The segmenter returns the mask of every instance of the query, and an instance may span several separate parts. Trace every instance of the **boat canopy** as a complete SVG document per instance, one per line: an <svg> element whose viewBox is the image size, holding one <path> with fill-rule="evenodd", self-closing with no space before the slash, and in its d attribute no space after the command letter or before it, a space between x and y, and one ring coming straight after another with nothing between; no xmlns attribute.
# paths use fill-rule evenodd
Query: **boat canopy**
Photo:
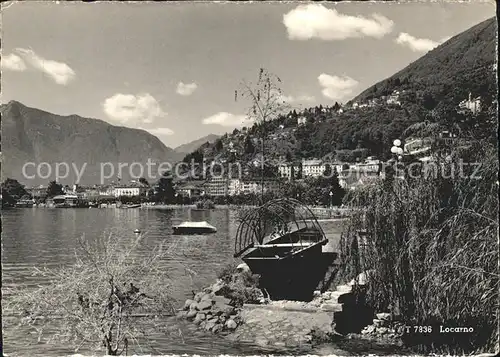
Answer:
<svg viewBox="0 0 500 357"><path fill-rule="evenodd" d="M241 214L239 219L240 223L236 233L235 246L235 257L239 256L252 247L258 248L271 247L277 243L281 246L288 245L303 247L326 240L325 235L313 212L305 205L297 200L289 198L281 198L272 200L257 208L246 210Z"/></svg>

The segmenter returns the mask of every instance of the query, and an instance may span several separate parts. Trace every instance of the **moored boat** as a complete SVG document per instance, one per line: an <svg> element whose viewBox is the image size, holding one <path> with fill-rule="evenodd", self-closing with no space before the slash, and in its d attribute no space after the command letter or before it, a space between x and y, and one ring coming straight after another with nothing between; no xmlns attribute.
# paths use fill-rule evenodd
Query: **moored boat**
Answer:
<svg viewBox="0 0 500 357"><path fill-rule="evenodd" d="M272 299L306 300L312 298L312 294L325 275L327 258L322 251L322 246L328 242L322 229L311 210L296 200L288 199L280 199L271 201L260 207L249 211L242 219L237 231L234 257L240 257L248 266L253 274L260 274L260 284L269 294Z"/></svg>
<svg viewBox="0 0 500 357"><path fill-rule="evenodd" d="M214 233L218 230L216 228L205 221L200 222L183 222L179 225L173 226L173 233L176 234L187 234L185 235L192 234L209 234Z"/></svg>
<svg viewBox="0 0 500 357"><path fill-rule="evenodd" d="M127 205L123 205L119 208L127 208L125 209L132 208L140 208L141 206L141 204L129 204Z"/></svg>
<svg viewBox="0 0 500 357"><path fill-rule="evenodd" d="M18 208L32 208L34 205L35 201L31 199L20 199L15 203L15 207Z"/></svg>

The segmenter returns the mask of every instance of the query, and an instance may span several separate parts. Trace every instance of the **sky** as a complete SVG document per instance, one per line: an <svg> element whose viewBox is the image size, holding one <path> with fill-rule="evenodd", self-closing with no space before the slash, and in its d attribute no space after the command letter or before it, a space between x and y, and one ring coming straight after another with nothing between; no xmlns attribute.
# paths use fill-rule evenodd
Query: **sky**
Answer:
<svg viewBox="0 0 500 357"><path fill-rule="evenodd" d="M212 133L221 134L249 124L244 115L251 103L235 99L234 93L242 81L255 82L261 67L280 77L284 100L297 109L348 101L368 87L400 70L446 40L482 21L495 16L494 1L475 1L471 3L438 2L378 3L374 2L308 3L278 3L266 2L244 3L105 3L39 3L21 2L2 5L2 103L16 100L28 106L63 115L77 114L81 116L101 119L115 125L144 129L157 136L170 148Z"/></svg>

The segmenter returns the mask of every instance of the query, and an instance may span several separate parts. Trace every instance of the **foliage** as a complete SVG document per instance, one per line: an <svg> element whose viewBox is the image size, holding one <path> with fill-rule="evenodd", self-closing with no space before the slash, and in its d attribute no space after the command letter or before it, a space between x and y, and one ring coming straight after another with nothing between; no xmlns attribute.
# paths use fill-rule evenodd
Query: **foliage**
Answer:
<svg viewBox="0 0 500 357"><path fill-rule="evenodd" d="M6 302L6 311L19 315L22 325L28 325L38 330L41 336L45 334L51 335L49 341L61 340L73 345L78 349L84 345L97 349L104 347L108 355L119 355L127 350L128 344L138 343L138 339L146 337L143 328L162 315L171 314L172 306L168 293L168 274L160 264L169 252L160 246L153 249L148 257L139 259L137 253L142 243L142 235L134 241L126 243L118 237L108 236L91 241L82 236L79 240L79 246L75 253L75 264L59 269L36 269L35 273L50 280L49 284L36 288L24 288L14 292Z"/></svg>
<svg viewBox="0 0 500 357"><path fill-rule="evenodd" d="M25 187L16 180L14 179L8 178L3 181L1 185L2 194L7 194L15 200L20 199L26 196L30 196L28 192L26 191Z"/></svg>
<svg viewBox="0 0 500 357"><path fill-rule="evenodd" d="M50 181L47 188L47 197L50 198L59 195L64 195L63 186L55 181Z"/></svg>
<svg viewBox="0 0 500 357"><path fill-rule="evenodd" d="M200 201L196 202L196 208L201 209L211 209L215 208L215 205L213 201L209 199L207 199Z"/></svg>
<svg viewBox="0 0 500 357"><path fill-rule="evenodd" d="M263 297L259 284L260 277L248 271L238 272L236 264L232 263L223 267L217 275L225 284L221 291L222 295L231 300L231 304L235 306L241 306L245 303L258 303Z"/></svg>
<svg viewBox="0 0 500 357"><path fill-rule="evenodd" d="M156 188L155 199L156 202L168 203L172 203L175 198L175 189L173 181L173 177L171 173L167 171L168 172L164 172L159 180Z"/></svg>
<svg viewBox="0 0 500 357"><path fill-rule="evenodd" d="M420 325L448 326L473 326L475 332L452 337L438 334L427 339L426 343L434 343L434 353L440 345L456 352L474 351L474 347L486 350L494 348L498 340L498 317L497 312L500 284L498 266L498 193L497 181L498 165L495 147L478 142L459 152L453 147L436 153L438 164L425 167L421 174L411 177L407 175L404 180L396 178L374 187L351 194L349 205L360 207L351 218L349 229L341 239L342 259L345 265L344 276L351 278L363 271L372 270L368 298L372 305L380 311L391 310L402 317L407 324ZM463 173L459 174L461 159L468 163L480 162L478 173L475 165L462 166ZM367 231L367 241L361 245L357 237L360 230ZM407 341L419 344L423 341Z"/></svg>
<svg viewBox="0 0 500 357"><path fill-rule="evenodd" d="M2 189L1 196L1 208L3 209L7 208L12 207L15 205L16 201L9 193L8 191L3 191Z"/></svg>

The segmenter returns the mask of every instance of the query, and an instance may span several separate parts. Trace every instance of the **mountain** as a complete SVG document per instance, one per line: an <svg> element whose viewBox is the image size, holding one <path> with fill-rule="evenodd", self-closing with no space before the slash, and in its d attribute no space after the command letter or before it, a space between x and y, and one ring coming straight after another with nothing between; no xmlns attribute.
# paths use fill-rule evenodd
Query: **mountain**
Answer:
<svg viewBox="0 0 500 357"><path fill-rule="evenodd" d="M190 153L196 150L201 146L204 144L209 143L213 143L221 136L213 134L208 135L188 143L183 144L179 146L174 149L177 153L186 154Z"/></svg>
<svg viewBox="0 0 500 357"><path fill-rule="evenodd" d="M371 155L387 158L391 156L390 149L395 138L405 138L408 128L428 122L444 130L459 130L458 135L466 134L481 139L487 136L489 141L495 135L491 133L496 123L496 100L497 94L496 71L496 49L497 29L496 22L493 17L450 39L395 74L362 92L339 110L339 105L307 108L300 112L292 111L266 123L264 128L267 133L265 155L270 160L286 157L287 161L313 157L321 158L327 155L341 161L353 161ZM259 131L256 125L242 131L237 130L232 134L224 135L218 145L213 144L202 151L207 157L234 158L248 163L260 155ZM457 109L460 102L468 97L470 92L474 99L480 95L482 109L480 115L460 114ZM300 117L306 117L305 125L297 125ZM190 155L200 161L200 150ZM392 102L392 93L399 98ZM488 133L476 135L480 130Z"/></svg>
<svg viewBox="0 0 500 357"><path fill-rule="evenodd" d="M497 25L495 17L480 23L448 40L392 76L378 83L364 91L350 102L360 102L390 94L395 90L411 89L414 93L432 97L431 105L442 99L458 96L462 98L467 97L469 90L474 96L482 95L490 98L496 91L496 59Z"/></svg>
<svg viewBox="0 0 500 357"><path fill-rule="evenodd" d="M120 170L118 164L122 163L121 176L122 182L126 182L141 174L141 165L144 172L141 176L145 176L150 182L154 181L159 163L166 162L174 163L183 157L172 149L167 147L156 137L146 131L110 125L102 120L85 118L76 115L62 116L26 106L16 101L12 101L0 107L1 116L2 172L2 179L9 177L17 180L29 187L37 185L47 185L48 181L55 178L55 163L67 163L70 169L67 177L60 180L62 184L74 184L77 177L74 167L80 172L84 166L84 169L80 184L101 184L101 176L113 176L103 182L117 180ZM22 170L25 163L35 163L41 172L33 178L25 177ZM35 174L35 165L25 167L29 177ZM158 165L150 164L152 175L148 175L147 160ZM44 178L48 173L48 166L42 162L51 165L52 176ZM65 174L65 167L60 165L60 173ZM136 164L130 169L132 162Z"/></svg>

